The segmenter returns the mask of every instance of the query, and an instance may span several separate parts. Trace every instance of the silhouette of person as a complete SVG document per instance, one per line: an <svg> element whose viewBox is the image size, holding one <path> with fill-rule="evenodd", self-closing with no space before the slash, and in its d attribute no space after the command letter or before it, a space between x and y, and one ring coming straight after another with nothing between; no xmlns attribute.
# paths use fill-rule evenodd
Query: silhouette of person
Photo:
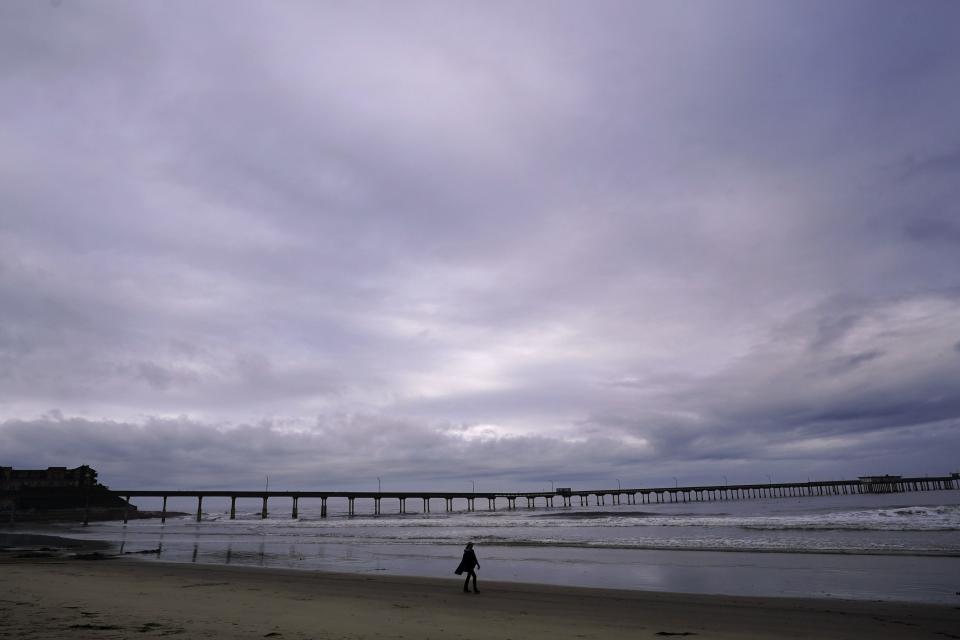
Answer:
<svg viewBox="0 0 960 640"><path fill-rule="evenodd" d="M468 542L465 548L461 562L455 571L455 575L460 575L466 572L466 576L463 588L463 592L468 592L468 585L472 576L473 582L473 592L478 594L477 583L477 577L473 567L479 568L480 566L473 548L473 542Z"/></svg>

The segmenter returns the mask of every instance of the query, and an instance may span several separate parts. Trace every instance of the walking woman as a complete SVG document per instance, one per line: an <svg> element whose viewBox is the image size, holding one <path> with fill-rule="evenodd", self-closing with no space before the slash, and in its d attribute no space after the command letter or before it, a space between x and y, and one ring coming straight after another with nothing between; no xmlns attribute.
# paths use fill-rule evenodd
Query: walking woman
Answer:
<svg viewBox="0 0 960 640"><path fill-rule="evenodd" d="M474 568L475 566L478 570L480 566L473 548L473 542L467 542L461 562L455 571L456 576L467 572L463 588L463 592L468 592L468 585L472 576L473 582L473 592L478 594L477 583L477 577Z"/></svg>

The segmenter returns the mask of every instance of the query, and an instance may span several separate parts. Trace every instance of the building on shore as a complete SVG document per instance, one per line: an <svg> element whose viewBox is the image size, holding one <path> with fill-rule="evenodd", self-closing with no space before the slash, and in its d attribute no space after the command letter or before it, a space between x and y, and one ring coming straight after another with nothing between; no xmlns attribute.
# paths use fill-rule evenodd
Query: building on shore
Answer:
<svg viewBox="0 0 960 640"><path fill-rule="evenodd" d="M0 466L0 512L10 512L12 521L14 512L19 512L21 517L31 515L43 518L50 516L63 515L70 511L107 508L111 509L126 508L125 501L97 482L97 472L87 464L76 468L52 467L45 469L17 469L7 466Z"/></svg>
<svg viewBox="0 0 960 640"><path fill-rule="evenodd" d="M17 469L0 466L0 491L17 491L25 487L90 487L97 484L97 472L86 464L82 466L72 469L65 467L49 467L45 469Z"/></svg>

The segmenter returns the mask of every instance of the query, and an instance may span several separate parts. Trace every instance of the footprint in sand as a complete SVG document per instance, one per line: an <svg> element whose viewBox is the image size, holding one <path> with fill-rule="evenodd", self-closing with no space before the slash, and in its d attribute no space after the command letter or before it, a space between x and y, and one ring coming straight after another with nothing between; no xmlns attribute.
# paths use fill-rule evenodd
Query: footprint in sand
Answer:
<svg viewBox="0 0 960 640"><path fill-rule="evenodd" d="M120 630L124 628L116 625L106 625L84 624L75 624L69 626L68 629L87 630Z"/></svg>

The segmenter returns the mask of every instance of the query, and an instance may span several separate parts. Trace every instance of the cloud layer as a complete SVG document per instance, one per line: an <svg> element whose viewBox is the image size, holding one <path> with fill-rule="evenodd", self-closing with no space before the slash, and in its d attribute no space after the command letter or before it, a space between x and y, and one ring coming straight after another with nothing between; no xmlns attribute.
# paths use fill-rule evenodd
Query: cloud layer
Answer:
<svg viewBox="0 0 960 640"><path fill-rule="evenodd" d="M90 463L112 484L150 486L159 472L195 486L231 485L268 471L295 486L341 485L382 474L412 484L463 483L467 477L499 485L530 486L552 479L580 484L738 478L954 471L960 443L960 129L960 9L952 3L622 3L410 4L86 3L9 2L0 9L0 404L0 463L21 466Z"/></svg>

